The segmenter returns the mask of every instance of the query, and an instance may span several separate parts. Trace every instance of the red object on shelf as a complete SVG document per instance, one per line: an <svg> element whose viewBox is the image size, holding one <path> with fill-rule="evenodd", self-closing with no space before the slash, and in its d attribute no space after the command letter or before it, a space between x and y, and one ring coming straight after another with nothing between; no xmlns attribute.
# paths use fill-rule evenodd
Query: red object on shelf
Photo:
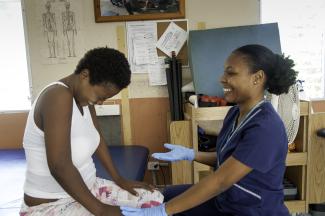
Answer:
<svg viewBox="0 0 325 216"><path fill-rule="evenodd" d="M200 100L203 102L210 102L210 97L206 95L204 95L200 97Z"/></svg>
<svg viewBox="0 0 325 216"><path fill-rule="evenodd" d="M201 95L199 98L199 106L202 107L211 107L222 106L226 106L227 104L227 103L223 98L215 96Z"/></svg>

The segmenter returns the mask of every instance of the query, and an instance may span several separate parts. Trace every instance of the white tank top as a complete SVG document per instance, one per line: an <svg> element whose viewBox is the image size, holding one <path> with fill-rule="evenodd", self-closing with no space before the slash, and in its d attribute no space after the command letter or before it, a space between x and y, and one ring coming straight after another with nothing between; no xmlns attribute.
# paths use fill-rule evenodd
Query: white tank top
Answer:
<svg viewBox="0 0 325 216"><path fill-rule="evenodd" d="M44 137L44 132L37 127L34 120L34 111L39 95L34 102L28 116L23 141L23 146L26 154L27 166L26 177L24 187L24 191L27 195L38 198L56 199L69 197L69 196L53 177L50 172L47 162L47 160ZM100 137L98 132L93 123L91 115L88 106L83 107L83 116L80 111L74 99L73 100L73 107L71 125L71 153L73 163L80 173L88 188L91 188L95 182L96 176L96 171L94 163L91 157L99 145ZM54 82L44 88L40 93L40 94L47 88L52 85L58 84L67 87L63 82Z"/></svg>

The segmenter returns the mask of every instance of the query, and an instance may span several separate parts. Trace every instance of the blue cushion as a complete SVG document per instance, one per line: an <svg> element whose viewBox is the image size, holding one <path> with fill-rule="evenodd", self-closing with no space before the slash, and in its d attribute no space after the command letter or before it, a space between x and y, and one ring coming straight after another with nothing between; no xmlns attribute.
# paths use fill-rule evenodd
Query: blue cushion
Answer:
<svg viewBox="0 0 325 216"><path fill-rule="evenodd" d="M120 175L127 179L141 181L143 180L147 164L148 156L149 152L147 148L142 146L130 145L132 146L109 146L109 151L113 161L114 165L117 169ZM97 172L97 176L102 178L111 180L110 176L97 158L93 156Z"/></svg>

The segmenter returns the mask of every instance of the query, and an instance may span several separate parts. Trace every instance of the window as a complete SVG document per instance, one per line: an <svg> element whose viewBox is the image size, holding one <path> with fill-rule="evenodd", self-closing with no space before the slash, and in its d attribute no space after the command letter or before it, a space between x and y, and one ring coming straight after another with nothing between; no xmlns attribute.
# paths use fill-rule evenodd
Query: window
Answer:
<svg viewBox="0 0 325 216"><path fill-rule="evenodd" d="M0 40L0 112L7 111L27 110L30 109L30 95L27 63L24 30L22 8L21 0L0 0L0 30L1 28Z"/></svg>
<svg viewBox="0 0 325 216"><path fill-rule="evenodd" d="M310 98L324 98L324 66L325 34L325 27L324 23L325 17L325 0L314 0L310 1L300 0L261 0L261 22L263 23L278 22L281 41L282 52L292 57L296 64L295 68L299 73L299 79L305 81L303 86L307 94Z"/></svg>

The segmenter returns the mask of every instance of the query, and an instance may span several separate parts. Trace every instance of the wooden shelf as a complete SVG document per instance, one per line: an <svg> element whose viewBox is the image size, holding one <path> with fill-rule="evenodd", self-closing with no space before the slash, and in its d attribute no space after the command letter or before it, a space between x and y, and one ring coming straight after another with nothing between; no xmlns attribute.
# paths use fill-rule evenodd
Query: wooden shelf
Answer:
<svg viewBox="0 0 325 216"><path fill-rule="evenodd" d="M192 105L188 103L186 104L185 105L185 115L186 119L190 119L198 121L202 121L206 120L210 121L211 120L223 120L227 113L231 107L231 106L210 107L200 107L196 108ZM309 115L309 102L307 101L300 101L300 116L305 116Z"/></svg>
<svg viewBox="0 0 325 216"><path fill-rule="evenodd" d="M294 152L292 153L288 153L287 155L286 162L286 166L302 166L307 165L307 152L297 152L299 153Z"/></svg>
<svg viewBox="0 0 325 216"><path fill-rule="evenodd" d="M196 108L190 104L186 104L185 107L185 115L186 119L190 119L198 121L209 120L223 120L231 107L232 106L213 107L202 107Z"/></svg>
<svg viewBox="0 0 325 216"><path fill-rule="evenodd" d="M294 200L292 201L285 201L285 205L286 205L290 213L293 213L306 212L306 201L302 200Z"/></svg>
<svg viewBox="0 0 325 216"><path fill-rule="evenodd" d="M300 101L300 116L308 116L310 111L310 103L307 101Z"/></svg>

